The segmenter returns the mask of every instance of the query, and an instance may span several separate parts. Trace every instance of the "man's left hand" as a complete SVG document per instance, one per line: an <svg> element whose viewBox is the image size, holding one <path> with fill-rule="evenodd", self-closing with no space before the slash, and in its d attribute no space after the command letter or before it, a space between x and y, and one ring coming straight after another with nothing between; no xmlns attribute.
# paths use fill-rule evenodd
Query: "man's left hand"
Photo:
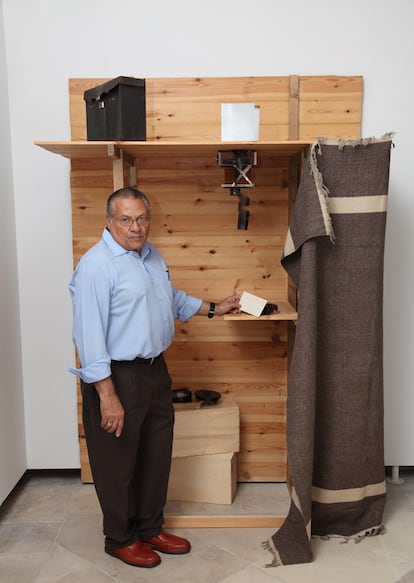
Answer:
<svg viewBox="0 0 414 583"><path fill-rule="evenodd" d="M240 295L233 295L226 298L221 302L216 304L215 315L221 316L228 313L240 313Z"/></svg>

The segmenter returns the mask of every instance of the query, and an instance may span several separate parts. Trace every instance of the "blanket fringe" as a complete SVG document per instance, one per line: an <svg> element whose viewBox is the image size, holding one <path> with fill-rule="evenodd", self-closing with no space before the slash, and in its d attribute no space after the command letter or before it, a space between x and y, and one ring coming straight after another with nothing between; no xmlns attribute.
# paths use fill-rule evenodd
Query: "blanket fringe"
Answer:
<svg viewBox="0 0 414 583"><path fill-rule="evenodd" d="M268 564L265 565L266 568L276 567L278 566L282 566L283 564L278 551L277 550L272 539L270 539L267 541L262 542L262 548L263 548L268 551L273 555L273 558L272 563Z"/></svg>
<svg viewBox="0 0 414 583"><path fill-rule="evenodd" d="M323 540L329 540L334 538L338 538L342 539L342 544L347 544L350 540L357 544L367 537L375 536L385 534L386 530L384 524L379 525L375 526L368 529L365 529L353 535L347 536L337 534L325 535L312 535L312 538Z"/></svg>
<svg viewBox="0 0 414 583"><path fill-rule="evenodd" d="M375 137L362 138L350 139L338 139L334 138L318 137L316 141L317 144L332 145L337 145L338 149L342 150L346 146L358 147L359 146L365 146L374 143L379 143L389 141L391 141L395 134L395 132L388 132L379 138Z"/></svg>
<svg viewBox="0 0 414 583"><path fill-rule="evenodd" d="M353 541L356 545L367 537L375 536L385 534L386 530L384 524L379 524L379 525L363 530L350 536L346 536L337 534L325 535L312 535L312 538L327 541L334 538L341 539L341 544L346 544L350 541ZM272 562L263 566L267 568L283 566L282 560L272 538L271 538L261 544L262 548L270 552L273 557Z"/></svg>
<svg viewBox="0 0 414 583"><path fill-rule="evenodd" d="M329 191L325 185L323 179L321 172L319 170L317 162L317 156L321 151L321 144L319 140L312 144L310 154L310 161L311 173L313 177L316 188L318 194L321 211L325 227L326 234L329 235L331 242L334 243L335 239L333 230L331 217L328 208Z"/></svg>

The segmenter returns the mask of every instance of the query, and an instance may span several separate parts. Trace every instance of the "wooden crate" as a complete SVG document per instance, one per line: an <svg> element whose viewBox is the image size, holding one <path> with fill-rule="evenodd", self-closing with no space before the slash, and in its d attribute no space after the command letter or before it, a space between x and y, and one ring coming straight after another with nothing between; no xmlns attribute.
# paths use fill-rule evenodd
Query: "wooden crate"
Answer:
<svg viewBox="0 0 414 583"><path fill-rule="evenodd" d="M173 459L167 496L169 500L218 504L232 504L237 488L237 453L224 453L222 454L200 455Z"/></svg>
<svg viewBox="0 0 414 583"><path fill-rule="evenodd" d="M240 443L239 408L237 404L230 400L226 400L213 405L204 405L198 409L192 409L176 410L175 415L173 449L172 458L179 458L193 456L203 456L207 454L230 453L239 451Z"/></svg>
<svg viewBox="0 0 414 583"><path fill-rule="evenodd" d="M239 408L234 402L227 400L211 406L203 406L197 409L188 409L176 410L173 447L173 458L179 459L191 456L203 456L207 454L233 453L239 451L240 441L239 416ZM79 425L79 435L81 471L81 480L85 483L93 483L89 461L86 441L82 424ZM79 416L81 415L79 403Z"/></svg>

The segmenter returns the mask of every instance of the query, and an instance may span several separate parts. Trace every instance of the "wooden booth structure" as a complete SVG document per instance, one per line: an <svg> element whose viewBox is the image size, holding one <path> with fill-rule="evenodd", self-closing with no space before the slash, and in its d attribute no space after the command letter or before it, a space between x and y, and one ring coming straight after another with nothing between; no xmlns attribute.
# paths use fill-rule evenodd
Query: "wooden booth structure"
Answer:
<svg viewBox="0 0 414 583"><path fill-rule="evenodd" d="M285 77L185 78L146 79L146 141L107 142L87 141L84 92L108 79L71 79L69 83L71 140L67 142L35 142L38 146L71 159L71 178L74 262L100 238L105 222L105 202L111 192L124 185L135 185L149 196L153 209L150 239L165 256L175 287L210 301L219 301L231 293L247 291L279 305L277 314L258 317L243 314L211 319L195 317L186 324L176 323L175 341L165 354L175 388L210 389L221 392L223 401L237 404L239 415L237 464L233 455L228 456L234 479L240 482L286 482L285 410L288 363L296 317L296 293L280 263L289 221L289 212L295 198L303 159L309 145L316 137L360 138L363 81L361 77L295 76ZM242 189L250 199L248 229L238 229L238 200L222 185L227 182L229 169L218 164L219 151L254 150L258 163L249 171L254 187ZM221 142L221 102L253 102L260 107L260 131L259 142ZM79 415L82 481L91 481L81 419Z"/></svg>

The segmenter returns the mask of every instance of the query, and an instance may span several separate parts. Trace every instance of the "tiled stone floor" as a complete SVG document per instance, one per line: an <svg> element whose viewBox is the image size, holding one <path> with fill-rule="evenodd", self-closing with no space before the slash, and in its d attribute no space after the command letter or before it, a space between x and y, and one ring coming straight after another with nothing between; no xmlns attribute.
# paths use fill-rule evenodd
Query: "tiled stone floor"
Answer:
<svg viewBox="0 0 414 583"><path fill-rule="evenodd" d="M388 483L388 500L384 519L386 530L385 535L368 538L357 544L350 542L344 545L338 538L327 541L313 540L314 562L307 564L273 568L265 568L271 559L269 552L262 549L261 542L273 535L273 529L254 528L182 529L174 531L190 539L193 546L192 553L184 556L161 555L163 563L154 569L141 569L128 566L104 553L100 511L93 486L81 484L78 472L28 472L0 509L0 583L164 583L326 583L414 583L414 468L405 468L400 471L403 484ZM191 505L191 512L208 512L285 513L289 504L285 484L244 484L239 486L237 497L232 507L211 505ZM166 512L185 512L190 506L169 502Z"/></svg>

